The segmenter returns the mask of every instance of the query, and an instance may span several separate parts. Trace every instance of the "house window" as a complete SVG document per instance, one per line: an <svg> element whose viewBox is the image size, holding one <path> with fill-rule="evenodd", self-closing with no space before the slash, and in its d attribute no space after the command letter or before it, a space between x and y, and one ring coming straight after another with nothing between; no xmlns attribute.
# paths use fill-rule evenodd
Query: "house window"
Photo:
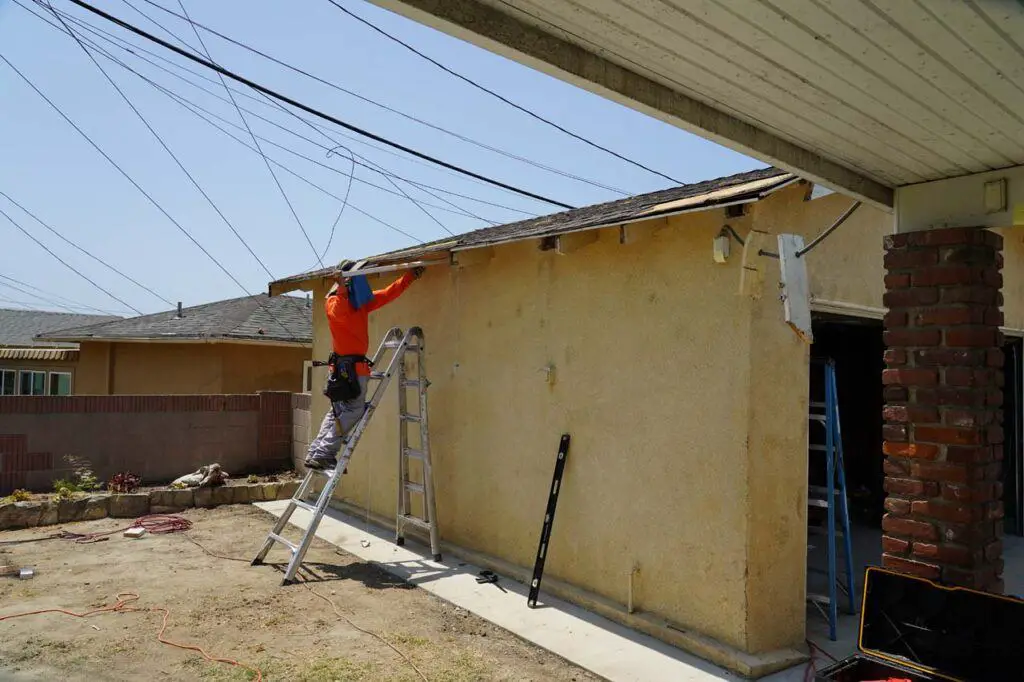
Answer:
<svg viewBox="0 0 1024 682"><path fill-rule="evenodd" d="M0 395L14 395L17 393L16 388L17 373L13 370L0 370Z"/></svg>
<svg viewBox="0 0 1024 682"><path fill-rule="evenodd" d="M49 395L54 396L65 396L71 394L71 387L72 377L71 373L57 372L51 372L49 375Z"/></svg>
<svg viewBox="0 0 1024 682"><path fill-rule="evenodd" d="M46 372L38 371L20 371L20 395L36 395L41 396L46 395L46 383L47 376Z"/></svg>

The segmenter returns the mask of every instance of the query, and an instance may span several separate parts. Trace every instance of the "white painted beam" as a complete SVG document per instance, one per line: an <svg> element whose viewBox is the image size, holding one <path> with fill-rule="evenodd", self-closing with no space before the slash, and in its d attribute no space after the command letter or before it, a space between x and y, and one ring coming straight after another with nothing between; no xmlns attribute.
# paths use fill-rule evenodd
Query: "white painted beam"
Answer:
<svg viewBox="0 0 1024 682"><path fill-rule="evenodd" d="M723 145L837 190L888 211L893 207L893 189L824 157L608 60L555 34L556 29L546 30L528 23L509 13L475 0L369 0L375 4L516 61Z"/></svg>

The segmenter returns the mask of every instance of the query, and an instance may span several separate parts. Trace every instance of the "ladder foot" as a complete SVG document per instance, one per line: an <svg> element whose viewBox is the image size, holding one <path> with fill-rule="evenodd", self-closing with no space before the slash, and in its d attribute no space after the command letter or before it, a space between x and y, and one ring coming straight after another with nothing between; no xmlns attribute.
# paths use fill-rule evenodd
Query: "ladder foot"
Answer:
<svg viewBox="0 0 1024 682"><path fill-rule="evenodd" d="M434 554L432 559L436 562L441 562L442 560L442 555L440 554Z"/></svg>
<svg viewBox="0 0 1024 682"><path fill-rule="evenodd" d="M399 546L404 546L405 544L405 538L403 537L397 537L396 540L396 545Z"/></svg>
<svg viewBox="0 0 1024 682"><path fill-rule="evenodd" d="M293 585L297 582L293 579L284 578L281 583L281 586L288 586Z"/></svg>
<svg viewBox="0 0 1024 682"><path fill-rule="evenodd" d="M250 565L253 566L259 566L264 564L264 560L257 558L252 560Z"/></svg>

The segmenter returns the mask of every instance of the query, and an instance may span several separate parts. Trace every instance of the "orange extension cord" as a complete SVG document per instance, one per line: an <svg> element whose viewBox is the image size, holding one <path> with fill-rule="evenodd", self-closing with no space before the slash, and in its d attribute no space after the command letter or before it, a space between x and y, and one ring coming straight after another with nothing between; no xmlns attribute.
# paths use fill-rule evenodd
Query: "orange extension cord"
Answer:
<svg viewBox="0 0 1024 682"><path fill-rule="evenodd" d="M162 623L156 637L160 643L180 649L197 652L207 661L227 664L244 669L254 674L256 682L262 682L263 674L260 669L251 667L232 659L216 657L208 653L201 647L172 641L164 637L170 615L169 609L162 607L139 608L131 605L141 599L137 593L118 593L116 603L81 613L54 608L0 616L0 622L17 618L52 613L57 613L78 618L84 618L101 613L138 613L157 612L163 614ZM193 525L189 520L173 515L151 515L138 518L131 527L140 526L155 534L161 534L186 531ZM67 533L53 537L69 539L81 544L95 542L126 529L122 528L113 531L102 533L78 534Z"/></svg>

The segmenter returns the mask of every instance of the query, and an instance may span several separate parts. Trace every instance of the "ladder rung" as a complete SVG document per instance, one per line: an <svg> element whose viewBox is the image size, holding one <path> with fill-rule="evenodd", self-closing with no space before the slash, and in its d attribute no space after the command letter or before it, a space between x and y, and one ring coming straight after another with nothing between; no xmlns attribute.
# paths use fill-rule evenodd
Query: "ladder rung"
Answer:
<svg viewBox="0 0 1024 682"><path fill-rule="evenodd" d="M810 451L821 452L827 452L827 446L823 445L815 444L811 444L807 447Z"/></svg>
<svg viewBox="0 0 1024 682"><path fill-rule="evenodd" d="M405 487L407 491L423 494L425 490L423 484L413 482L409 481L405 481Z"/></svg>
<svg viewBox="0 0 1024 682"><path fill-rule="evenodd" d="M422 519L409 515L405 515L400 517L402 523L418 527L426 530L430 530L432 524Z"/></svg>
<svg viewBox="0 0 1024 682"><path fill-rule="evenodd" d="M824 527L816 526L809 526L808 529L809 534L824 536L828 534L828 529ZM836 530L835 535L837 539L841 539L845 537L845 535L841 530Z"/></svg>
<svg viewBox="0 0 1024 682"><path fill-rule="evenodd" d="M384 347L389 349L393 349L398 348L402 345L403 342L399 340L400 341L389 341L384 343Z"/></svg>
<svg viewBox="0 0 1024 682"><path fill-rule="evenodd" d="M317 510L317 507L302 500L293 499L292 502L297 508L303 509L311 513L315 514Z"/></svg>
<svg viewBox="0 0 1024 682"><path fill-rule="evenodd" d="M826 422L826 416L822 415L810 414L808 417L809 420L824 423Z"/></svg>
<svg viewBox="0 0 1024 682"><path fill-rule="evenodd" d="M370 378L379 380L386 377L386 373L378 371L372 371L370 374Z"/></svg>
<svg viewBox="0 0 1024 682"><path fill-rule="evenodd" d="M825 409L827 405L823 402L810 402L809 405L810 408Z"/></svg>
<svg viewBox="0 0 1024 682"><path fill-rule="evenodd" d="M401 387L420 387L420 380L409 380L407 379L400 382Z"/></svg>
<svg viewBox="0 0 1024 682"><path fill-rule="evenodd" d="M816 603L828 606L831 602L831 599L827 596L818 594L808 593L807 596L807 600Z"/></svg>
<svg viewBox="0 0 1024 682"><path fill-rule="evenodd" d="M808 488L809 492L821 495L828 495L828 487L809 485ZM837 488L833 490L833 495L840 495L842 491Z"/></svg>
<svg viewBox="0 0 1024 682"><path fill-rule="evenodd" d="M829 508L829 504L827 500L812 499L808 499L808 507L813 507L827 509Z"/></svg>
<svg viewBox="0 0 1024 682"><path fill-rule="evenodd" d="M286 545L292 552L296 552L299 547L287 539L277 534L271 532L268 537L276 542Z"/></svg>
<svg viewBox="0 0 1024 682"><path fill-rule="evenodd" d="M405 413L400 415L401 420L413 422L418 423L422 422L422 418L420 415L416 415Z"/></svg>
<svg viewBox="0 0 1024 682"><path fill-rule="evenodd" d="M404 455L408 458L422 461L424 458L422 451L415 449L409 448L404 449Z"/></svg>
<svg viewBox="0 0 1024 682"><path fill-rule="evenodd" d="M307 471L330 478L335 474L336 469L318 469L308 468Z"/></svg>

